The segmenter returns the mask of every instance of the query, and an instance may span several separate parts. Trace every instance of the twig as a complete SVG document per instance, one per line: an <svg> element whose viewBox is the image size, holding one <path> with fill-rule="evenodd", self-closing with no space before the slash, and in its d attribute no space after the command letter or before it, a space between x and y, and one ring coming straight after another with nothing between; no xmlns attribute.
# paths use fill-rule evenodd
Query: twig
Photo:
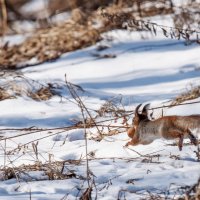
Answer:
<svg viewBox="0 0 200 200"><path fill-rule="evenodd" d="M144 154L144 155L133 149L131 149L127 147L125 147L139 155L141 157L152 157L151 153L152 154L154 154L160 152L165 150L163 149L162 149L158 151L146 154Z"/></svg>
<svg viewBox="0 0 200 200"><path fill-rule="evenodd" d="M2 35L4 36L6 34L7 28L7 11L6 7L5 0L0 0L1 9L2 15Z"/></svg>
<svg viewBox="0 0 200 200"><path fill-rule="evenodd" d="M19 137L36 133L39 133L48 131L63 130L63 129L66 131L74 129L83 128L85 127L82 124L78 123L76 124L71 126L63 127L52 128L48 129L49 128L44 129L38 128L33 128L13 129L0 129L0 131L20 131L33 130L32 132L24 133L19 135L2 138L1 137L0 141L8 139L11 139ZM129 114L125 114L116 118L110 118L106 120L102 120L98 122L87 124L87 127L90 128L95 126L98 127L103 127L120 128L130 128L130 126L126 126L110 125L105 125L101 123L108 122L121 118L122 118L125 116L129 116L135 113L133 112L135 111L125 111ZM147 109L148 110L153 110L163 108L168 108L185 105L200 103L200 101L195 101L197 102L180 103L182 104L172 105L160 106ZM51 134L53 135L57 134L56 132L55 134ZM52 137L50 136L52 135L48 136L46 137ZM45 136L44 138L46 138ZM94 122L94 119L93 120ZM102 133L101 134L102 136Z"/></svg>
<svg viewBox="0 0 200 200"><path fill-rule="evenodd" d="M7 146L6 143L7 145L7 140L5 140L4 147L4 169L6 166L7 155L6 148L7 150Z"/></svg>
<svg viewBox="0 0 200 200"><path fill-rule="evenodd" d="M90 178L89 166L88 155L88 143L87 136L86 123L86 119L85 119L83 107L80 105L82 115L83 119L85 138L85 146L86 160L86 168L87 180L88 188L90 188L90 180L89 182Z"/></svg>
<svg viewBox="0 0 200 200"><path fill-rule="evenodd" d="M187 41L189 41L192 34L196 33L196 42L199 43L199 37L200 31L189 29L185 29L178 27L172 27L158 24L150 21L138 20L131 16L126 14L126 13L113 14L107 13L103 8L101 11L101 15L111 21L111 22L123 25L125 24L128 27L133 28L133 27L138 29L136 30L145 30L150 31L156 35L157 29L155 28L159 28L162 31L164 36L167 37L171 37L171 39L178 39L178 41L181 37Z"/></svg>
<svg viewBox="0 0 200 200"><path fill-rule="evenodd" d="M48 135L48 136L41 137L37 139L32 140L28 142L18 146L18 147L8 152L10 153L17 150L21 147L25 146L34 142L39 141L43 139L45 139L49 137L51 137L58 134L65 132L67 131L66 130L62 131Z"/></svg>
<svg viewBox="0 0 200 200"><path fill-rule="evenodd" d="M76 101L80 107L81 106L86 111L91 120L94 124L95 125L96 123L94 119L93 118L85 105L77 93L73 88L73 85L69 82L68 82L66 78L66 73L65 76L65 80L67 87L70 92L72 96ZM96 128L100 136L101 136L101 132L98 127L97 125Z"/></svg>
<svg viewBox="0 0 200 200"><path fill-rule="evenodd" d="M13 173L14 172L17 182L18 181L20 187L20 181L17 173L15 169L16 168L13 163L10 159L8 155L7 158L10 162L13 167L12 168ZM0 145L4 151L5 152L6 152L6 148L5 150L4 148L1 143Z"/></svg>
<svg viewBox="0 0 200 200"><path fill-rule="evenodd" d="M88 151L88 146L87 131L86 118L84 113L84 109L86 111L92 121L93 121L94 125L96 124L94 119L92 117L87 108L84 104L80 97L79 96L74 89L72 84L68 82L67 83L66 74L65 77L65 81L68 88L72 96L77 103L81 110L83 125L85 136L85 145L86 161L86 165L87 183L88 187L87 188L80 198L81 199L86 200L84 199L89 199L91 198L91 194L93 189L92 190L93 184L92 182L90 185L90 175L91 173L89 168ZM97 129L100 135L101 135L101 133L98 127L96 126Z"/></svg>

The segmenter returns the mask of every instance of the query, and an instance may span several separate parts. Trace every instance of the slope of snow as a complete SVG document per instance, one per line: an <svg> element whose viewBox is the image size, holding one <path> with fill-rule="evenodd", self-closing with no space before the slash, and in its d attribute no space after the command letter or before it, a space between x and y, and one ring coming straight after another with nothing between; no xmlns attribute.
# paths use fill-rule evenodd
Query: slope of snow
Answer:
<svg viewBox="0 0 200 200"><path fill-rule="evenodd" d="M80 96L87 107L94 110L98 109L108 100L115 98L119 100L126 110L132 110L140 103L150 102L152 107L163 105L185 90L190 84L199 85L200 67L200 47L196 43L186 47L184 41L169 40L160 36L153 38L141 39L137 33L130 33L126 31L114 31L107 33L108 37L112 37L112 41L103 41L98 44L88 48L65 54L57 61L26 68L21 70L26 78L44 85L51 83L57 86L58 95L47 101L35 101L24 96L0 102L0 122L1 128L43 127L47 128L68 126L82 119L80 109L74 101L66 87L65 78L66 73L67 80L82 87L85 92L79 92ZM95 184L91 197L105 200L116 199L138 199L148 197L148 192L155 194L167 194L168 189L171 196L180 194L176 192L179 187L194 184L200 175L200 164L197 160L195 152L197 148L190 145L184 145L183 151L179 151L177 146L170 146L175 141L157 140L146 146L140 145L128 148L123 148L128 139L125 131L119 134L105 137L99 142L92 139L88 139L89 165ZM61 129L55 130L43 131L1 141L0 162L2 167L6 165L12 167L24 164L34 164L40 161L44 163L48 161L51 154L52 161L75 160L82 160L81 165L67 164L65 170L68 171L72 170L80 177L86 177L85 145L84 130L80 129L67 131ZM31 196L33 200L56 199L75 199L87 189L87 180L73 177L65 180L47 180L47 175L40 171L36 172L29 172L29 179L22 173L19 180L11 179L0 182L0 199L27 199ZM192 104L163 110L165 115L187 115L200 113L200 104ZM1 137L12 137L29 131L12 130L8 131L0 130ZM88 130L88 138L99 134L95 127ZM115 54L117 58L100 58L93 55ZM101 51L97 51L97 45L109 45L108 49ZM37 157L34 152L32 143L36 144L37 139L39 139L37 146L39 154ZM5 156L3 151L12 151L20 146L22 148ZM116 124L122 125L119 119ZM96 113L91 111L92 116ZM109 130L104 130L107 134Z"/></svg>

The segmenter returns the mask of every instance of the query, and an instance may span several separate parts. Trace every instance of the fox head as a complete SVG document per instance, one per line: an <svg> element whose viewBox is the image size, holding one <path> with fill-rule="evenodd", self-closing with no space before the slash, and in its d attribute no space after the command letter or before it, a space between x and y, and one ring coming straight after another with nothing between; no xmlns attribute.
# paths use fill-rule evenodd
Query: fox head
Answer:
<svg viewBox="0 0 200 200"><path fill-rule="evenodd" d="M142 104L140 104L136 107L135 112L135 117L133 119L133 124L134 126L138 126L141 121L149 119L148 118L148 113L147 109L149 106L149 104L146 104L143 108L141 114L139 112L139 108L140 108Z"/></svg>
<svg viewBox="0 0 200 200"><path fill-rule="evenodd" d="M142 110L141 115L139 112L139 108L140 108L142 104L140 104L136 107L135 112L135 117L133 119L133 127L129 128L127 132L127 133L130 138L134 138L133 137L138 126L140 122L144 120L148 120L148 114L147 109L149 105L150 104L145 105Z"/></svg>

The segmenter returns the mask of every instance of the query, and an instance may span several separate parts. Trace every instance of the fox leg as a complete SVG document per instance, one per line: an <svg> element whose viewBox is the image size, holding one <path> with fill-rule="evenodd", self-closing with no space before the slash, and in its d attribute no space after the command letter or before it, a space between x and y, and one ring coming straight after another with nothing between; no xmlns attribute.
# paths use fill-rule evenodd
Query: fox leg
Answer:
<svg viewBox="0 0 200 200"><path fill-rule="evenodd" d="M187 133L190 140L192 144L195 144L193 145L197 146L198 142L196 138L191 132L190 130L187 130ZM179 132L178 139L179 137L178 145L180 152L182 150L183 144L184 134L180 133Z"/></svg>
<svg viewBox="0 0 200 200"><path fill-rule="evenodd" d="M184 134L182 134L179 136L179 140L178 145L180 151L182 151L183 144Z"/></svg>
<svg viewBox="0 0 200 200"><path fill-rule="evenodd" d="M198 144L198 142L195 136L192 134L190 130L186 131L188 132L188 136L192 144L194 144L196 147Z"/></svg>
<svg viewBox="0 0 200 200"><path fill-rule="evenodd" d="M172 131L168 132L168 137L164 137L167 139L173 139L178 138L179 139L178 142L178 147L181 152L183 146L184 132L183 132L179 130L170 130Z"/></svg>
<svg viewBox="0 0 200 200"><path fill-rule="evenodd" d="M130 145L134 146L139 144L140 142L138 138L137 137L133 137L131 141L127 142L125 146L126 146L126 147Z"/></svg>

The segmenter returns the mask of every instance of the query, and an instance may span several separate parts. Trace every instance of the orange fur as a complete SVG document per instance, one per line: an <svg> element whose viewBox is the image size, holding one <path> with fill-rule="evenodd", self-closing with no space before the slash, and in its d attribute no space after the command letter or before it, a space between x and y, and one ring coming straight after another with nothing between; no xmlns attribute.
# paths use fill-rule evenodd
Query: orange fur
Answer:
<svg viewBox="0 0 200 200"><path fill-rule="evenodd" d="M135 129L136 128L132 127L128 129L127 133L130 138L133 138L135 131Z"/></svg>

